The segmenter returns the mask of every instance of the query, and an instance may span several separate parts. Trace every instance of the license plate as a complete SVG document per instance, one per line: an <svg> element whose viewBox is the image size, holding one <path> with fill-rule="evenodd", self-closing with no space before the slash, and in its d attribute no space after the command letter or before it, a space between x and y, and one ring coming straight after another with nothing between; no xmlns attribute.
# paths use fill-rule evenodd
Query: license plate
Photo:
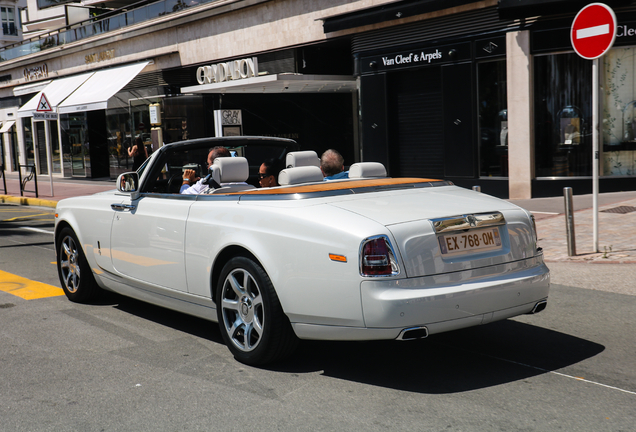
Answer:
<svg viewBox="0 0 636 432"><path fill-rule="evenodd" d="M464 232L437 236L442 254L452 254L464 252L480 250L497 249L501 247L501 240L498 228L491 228L487 229L472 230Z"/></svg>

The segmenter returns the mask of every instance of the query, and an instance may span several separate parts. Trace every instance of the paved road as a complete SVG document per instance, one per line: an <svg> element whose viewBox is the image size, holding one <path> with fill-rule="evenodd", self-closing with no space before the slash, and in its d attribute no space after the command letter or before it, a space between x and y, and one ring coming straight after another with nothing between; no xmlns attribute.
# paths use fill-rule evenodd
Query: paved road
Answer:
<svg viewBox="0 0 636 432"><path fill-rule="evenodd" d="M273 367L258 369L236 363L225 347L215 324L107 293L93 305L75 304L58 295L28 300L10 292L0 291L0 431L243 431L253 429L268 431L384 431L388 430L455 431L632 431L636 422L636 354L634 345L636 298L631 265L596 265L553 263L553 284L548 308L542 313L430 337L417 343L348 343L304 342L294 357ZM7 274L57 286L53 250L48 234L26 228L46 229L49 222L34 215L20 215L13 209L0 206L0 282L0 287L7 287ZM599 283L593 283L584 273L592 266Z"/></svg>

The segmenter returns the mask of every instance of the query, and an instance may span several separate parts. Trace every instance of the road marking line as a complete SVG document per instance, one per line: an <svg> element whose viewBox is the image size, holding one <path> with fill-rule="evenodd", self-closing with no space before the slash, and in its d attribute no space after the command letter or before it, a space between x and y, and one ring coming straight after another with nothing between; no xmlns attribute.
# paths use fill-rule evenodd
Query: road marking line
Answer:
<svg viewBox="0 0 636 432"><path fill-rule="evenodd" d="M485 354L481 354L495 359L496 359L514 364L519 365L541 371L576 380L592 384L619 391L633 395L636 395L636 392L631 391L597 382L585 379L580 377L576 377L558 372L518 362L494 356L492 356Z"/></svg>
<svg viewBox="0 0 636 432"><path fill-rule="evenodd" d="M23 229L41 233L49 234L53 235L55 233L52 231L50 231L33 227L20 227Z"/></svg>
<svg viewBox="0 0 636 432"><path fill-rule="evenodd" d="M535 214L543 214L554 215L558 215L562 213L554 212L547 212L535 211L531 211L531 213Z"/></svg>
<svg viewBox="0 0 636 432"><path fill-rule="evenodd" d="M50 213L44 213L40 214L34 214L19 216L16 217L3 220L2 222L8 222L26 220L33 219L31 218L42 216L52 216L52 214Z"/></svg>
<svg viewBox="0 0 636 432"><path fill-rule="evenodd" d="M595 26L587 28L577 30L576 35L577 39L581 39L608 34L610 32L610 28L609 24L602 24L604 25Z"/></svg>
<svg viewBox="0 0 636 432"><path fill-rule="evenodd" d="M633 395L636 395L636 392L605 384L593 381L587 380L583 378L569 375L535 366L491 355L481 352L449 345L445 344L438 344L443 346L472 353L497 360L525 367L537 370L545 373L549 373L587 383L592 384Z"/></svg>
<svg viewBox="0 0 636 432"><path fill-rule="evenodd" d="M64 291L60 288L50 285L25 278L9 273L0 270L0 290L9 293L27 300L37 299L64 295Z"/></svg>

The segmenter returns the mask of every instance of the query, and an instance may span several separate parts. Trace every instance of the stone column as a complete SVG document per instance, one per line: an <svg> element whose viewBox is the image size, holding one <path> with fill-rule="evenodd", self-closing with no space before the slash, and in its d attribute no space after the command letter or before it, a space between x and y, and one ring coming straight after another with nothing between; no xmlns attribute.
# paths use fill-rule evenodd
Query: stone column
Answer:
<svg viewBox="0 0 636 432"><path fill-rule="evenodd" d="M528 199L532 197L531 182L534 176L534 130L533 107L533 64L530 52L530 31L519 31L506 33L507 79L507 99L509 162L509 199Z"/></svg>

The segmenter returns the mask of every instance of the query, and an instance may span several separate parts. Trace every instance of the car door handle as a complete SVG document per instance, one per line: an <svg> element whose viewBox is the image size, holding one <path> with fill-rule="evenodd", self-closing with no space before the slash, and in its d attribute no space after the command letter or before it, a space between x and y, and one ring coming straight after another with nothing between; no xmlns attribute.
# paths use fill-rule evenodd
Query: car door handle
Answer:
<svg viewBox="0 0 636 432"><path fill-rule="evenodd" d="M134 205L122 204L111 204L111 208L114 210L118 211L131 210L135 209L135 207Z"/></svg>

